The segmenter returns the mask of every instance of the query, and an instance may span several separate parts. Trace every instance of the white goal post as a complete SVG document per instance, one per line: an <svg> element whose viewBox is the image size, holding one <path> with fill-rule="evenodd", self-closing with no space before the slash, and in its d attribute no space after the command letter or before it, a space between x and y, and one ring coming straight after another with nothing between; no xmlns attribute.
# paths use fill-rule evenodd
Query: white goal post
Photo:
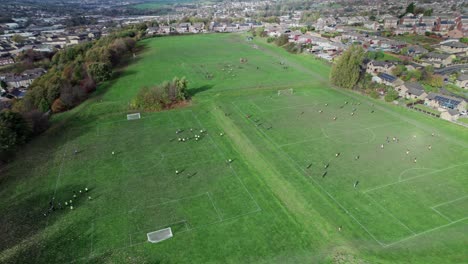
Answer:
<svg viewBox="0 0 468 264"><path fill-rule="evenodd" d="M127 114L127 120L134 120L139 119L141 118L140 113L135 113L133 114Z"/></svg>
<svg viewBox="0 0 468 264"><path fill-rule="evenodd" d="M173 234L171 228L169 228L171 227L167 228L152 232L148 233L147 234L148 241L152 243L157 243L173 237Z"/></svg>
<svg viewBox="0 0 468 264"><path fill-rule="evenodd" d="M292 95L294 92L292 88L288 89L278 90L278 96L283 95Z"/></svg>

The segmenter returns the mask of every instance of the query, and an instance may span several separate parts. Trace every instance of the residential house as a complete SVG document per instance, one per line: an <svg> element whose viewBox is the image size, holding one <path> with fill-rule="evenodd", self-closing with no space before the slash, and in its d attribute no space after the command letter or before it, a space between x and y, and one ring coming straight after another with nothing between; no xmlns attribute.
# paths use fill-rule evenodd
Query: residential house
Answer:
<svg viewBox="0 0 468 264"><path fill-rule="evenodd" d="M218 32L225 32L226 28L226 24L219 23L213 22L212 21L211 28L210 26L211 30L211 31Z"/></svg>
<svg viewBox="0 0 468 264"><path fill-rule="evenodd" d="M252 28L251 24L247 23L240 23L242 24L238 24L238 27L239 31L247 31L251 29Z"/></svg>
<svg viewBox="0 0 468 264"><path fill-rule="evenodd" d="M428 50L422 47L417 45L413 45L408 47L408 51L406 55L413 56L420 56L428 53Z"/></svg>
<svg viewBox="0 0 468 264"><path fill-rule="evenodd" d="M14 58L8 57L1 57L0 60L0 66L4 66L8 65L13 64L15 63L13 59Z"/></svg>
<svg viewBox="0 0 468 264"><path fill-rule="evenodd" d="M425 24L431 29L430 31L436 30L435 29L439 22L439 18L438 17L430 16L423 16L420 21L420 22Z"/></svg>
<svg viewBox="0 0 468 264"><path fill-rule="evenodd" d="M384 28L387 29L396 29L398 25L399 21L399 19L397 18L393 18L393 17L391 18L385 18L384 21Z"/></svg>
<svg viewBox="0 0 468 264"><path fill-rule="evenodd" d="M401 35L406 33L411 34L415 32L415 25L405 24L401 24L400 26L399 24L394 32L398 35Z"/></svg>
<svg viewBox="0 0 468 264"><path fill-rule="evenodd" d="M439 24L436 26L436 30L443 34L449 33L447 32L455 28L455 21L451 19L441 19Z"/></svg>
<svg viewBox="0 0 468 264"><path fill-rule="evenodd" d="M463 31L459 29L453 29L455 30L451 30L447 33L447 37L451 39L459 39L463 37L465 36L463 35L465 35Z"/></svg>
<svg viewBox="0 0 468 264"><path fill-rule="evenodd" d="M375 60L371 61L367 64L366 72L370 74L377 75L378 73L382 73L391 74L393 69L395 68L395 67L394 63L390 62L380 61L373 61Z"/></svg>
<svg viewBox="0 0 468 264"><path fill-rule="evenodd" d="M376 31L377 30L378 30L380 25L379 24L379 23L374 21L370 21L365 23L364 24L364 28L365 28Z"/></svg>
<svg viewBox="0 0 468 264"><path fill-rule="evenodd" d="M165 35L170 34L175 32L174 28L170 26L160 26L158 30L158 34L162 34Z"/></svg>
<svg viewBox="0 0 468 264"><path fill-rule="evenodd" d="M410 15L408 16L406 16L401 19L401 24L407 26L412 26L416 24L420 21L418 17Z"/></svg>
<svg viewBox="0 0 468 264"><path fill-rule="evenodd" d="M374 76L373 79L374 80L374 77L378 77L375 80L377 83L381 83L389 86L396 87L401 86L403 83L403 81L395 76L385 73L380 73L376 76Z"/></svg>
<svg viewBox="0 0 468 264"><path fill-rule="evenodd" d="M26 91L27 90L23 89L14 88L10 90L8 94L12 96L11 97L18 99L20 99L24 97L26 93Z"/></svg>
<svg viewBox="0 0 468 264"><path fill-rule="evenodd" d="M457 110L451 109L447 109L446 111L442 111L440 117L442 119L449 121L457 121L460 116L460 114Z"/></svg>
<svg viewBox="0 0 468 264"><path fill-rule="evenodd" d="M177 25L176 30L179 33L188 33L189 31L189 29L191 25L191 23L181 23Z"/></svg>
<svg viewBox="0 0 468 264"><path fill-rule="evenodd" d="M450 65L455 57L456 56L451 54L439 53L431 52L426 54L421 58L422 62L422 65L425 66L431 65L437 68L444 66Z"/></svg>
<svg viewBox="0 0 468 264"><path fill-rule="evenodd" d="M47 72L44 69L40 68L34 68L36 69L27 70L20 74L8 74L0 78L1 79L6 83L8 88L19 88L23 87L27 88L33 81L41 76Z"/></svg>
<svg viewBox="0 0 468 264"><path fill-rule="evenodd" d="M205 28L205 24L202 22L198 23L195 23L189 27L189 31L193 33L198 33L203 32Z"/></svg>
<svg viewBox="0 0 468 264"><path fill-rule="evenodd" d="M427 94L421 84L414 82L405 82L404 84L400 86L396 89L400 96L405 98L408 99L422 100L426 98Z"/></svg>
<svg viewBox="0 0 468 264"><path fill-rule="evenodd" d="M463 99L451 96L444 95L436 93L429 93L429 94L425 99L425 105L435 108L450 109L452 109L460 111L465 111L467 106L467 102Z"/></svg>
<svg viewBox="0 0 468 264"><path fill-rule="evenodd" d="M159 28L160 27L148 27L146 31L147 35L154 35L158 34Z"/></svg>
<svg viewBox="0 0 468 264"><path fill-rule="evenodd" d="M415 33L420 35L424 35L426 32L430 32L432 31L432 27L427 25L428 24L423 23L419 23L415 25L414 30Z"/></svg>
<svg viewBox="0 0 468 264"><path fill-rule="evenodd" d="M456 53L465 53L465 55L468 51L468 45L465 44L457 41L451 41L449 42L448 42L441 44L440 49L445 52L453 54Z"/></svg>
<svg viewBox="0 0 468 264"><path fill-rule="evenodd" d="M461 88L468 89L468 75L464 74L460 74L457 78L457 81L456 79L455 84Z"/></svg>

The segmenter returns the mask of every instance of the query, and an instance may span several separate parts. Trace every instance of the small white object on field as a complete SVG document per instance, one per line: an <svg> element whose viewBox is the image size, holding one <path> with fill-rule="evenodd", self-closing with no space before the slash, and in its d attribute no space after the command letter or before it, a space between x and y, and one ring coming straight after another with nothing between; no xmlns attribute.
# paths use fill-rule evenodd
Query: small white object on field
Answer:
<svg viewBox="0 0 468 264"><path fill-rule="evenodd" d="M382 143L381 146L382 150L384 147L384 145Z"/></svg>
<svg viewBox="0 0 468 264"><path fill-rule="evenodd" d="M223 136L225 134L221 133L220 132L220 136Z"/></svg>
<svg viewBox="0 0 468 264"><path fill-rule="evenodd" d="M228 162L231 163L232 161L232 159L228 159Z"/></svg>
<svg viewBox="0 0 468 264"><path fill-rule="evenodd" d="M74 209L73 206L70 206L70 209L73 210Z"/></svg>
<svg viewBox="0 0 468 264"><path fill-rule="evenodd" d="M115 155L115 152L113 150L112 155Z"/></svg>
<svg viewBox="0 0 468 264"><path fill-rule="evenodd" d="M179 174L179 171L177 170L174 172L177 174Z"/></svg>

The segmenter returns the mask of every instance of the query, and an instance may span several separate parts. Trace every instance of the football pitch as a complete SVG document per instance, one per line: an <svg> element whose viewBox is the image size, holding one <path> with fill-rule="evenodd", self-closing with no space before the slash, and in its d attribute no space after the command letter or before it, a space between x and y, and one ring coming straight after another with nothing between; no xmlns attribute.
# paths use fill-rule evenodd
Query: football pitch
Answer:
<svg viewBox="0 0 468 264"><path fill-rule="evenodd" d="M72 111L54 117L54 126L18 153L19 158L0 172L0 228L2 235L0 262L11 263L321 263L464 263L468 257L465 246L468 242L468 132L465 128L347 91L330 88L327 80L329 66L306 56L291 54L258 40L247 41L243 35L218 34L148 39L140 43L145 48L135 62L122 71L119 78L102 86L91 99ZM127 120L129 102L140 88L176 77L187 76L192 97L190 106L156 113L141 113L141 119ZM173 237L156 244L147 242L147 233L171 227ZM64 208L46 212L52 198Z"/></svg>

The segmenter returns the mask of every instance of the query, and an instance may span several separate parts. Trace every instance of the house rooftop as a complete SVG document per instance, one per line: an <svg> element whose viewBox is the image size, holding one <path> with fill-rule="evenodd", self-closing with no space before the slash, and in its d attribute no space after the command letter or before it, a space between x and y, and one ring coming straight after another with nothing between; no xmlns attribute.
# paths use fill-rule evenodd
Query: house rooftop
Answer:
<svg viewBox="0 0 468 264"><path fill-rule="evenodd" d="M395 82L397 79L398 78L394 76L389 74L383 73L379 73L378 76L379 77L384 80L391 83Z"/></svg>
<svg viewBox="0 0 468 264"><path fill-rule="evenodd" d="M441 46L445 46L453 48L468 48L468 45L465 44L457 41L452 41L445 43L441 44Z"/></svg>
<svg viewBox="0 0 468 264"><path fill-rule="evenodd" d="M468 80L468 75L466 74L460 74L457 78L457 80L461 81L465 81Z"/></svg>
<svg viewBox="0 0 468 264"><path fill-rule="evenodd" d="M374 61L368 62L371 63L375 66L382 67L390 67L394 65L394 63L385 61L378 61L372 60Z"/></svg>
<svg viewBox="0 0 468 264"><path fill-rule="evenodd" d="M414 82L408 82L406 83L405 84L406 88L407 88L409 93L413 94L418 96L423 94L424 93L424 89L422 85L418 83Z"/></svg>
<svg viewBox="0 0 468 264"><path fill-rule="evenodd" d="M449 54L440 53L430 52L425 55L426 58L431 58L442 59L442 60L446 59L451 55Z"/></svg>

